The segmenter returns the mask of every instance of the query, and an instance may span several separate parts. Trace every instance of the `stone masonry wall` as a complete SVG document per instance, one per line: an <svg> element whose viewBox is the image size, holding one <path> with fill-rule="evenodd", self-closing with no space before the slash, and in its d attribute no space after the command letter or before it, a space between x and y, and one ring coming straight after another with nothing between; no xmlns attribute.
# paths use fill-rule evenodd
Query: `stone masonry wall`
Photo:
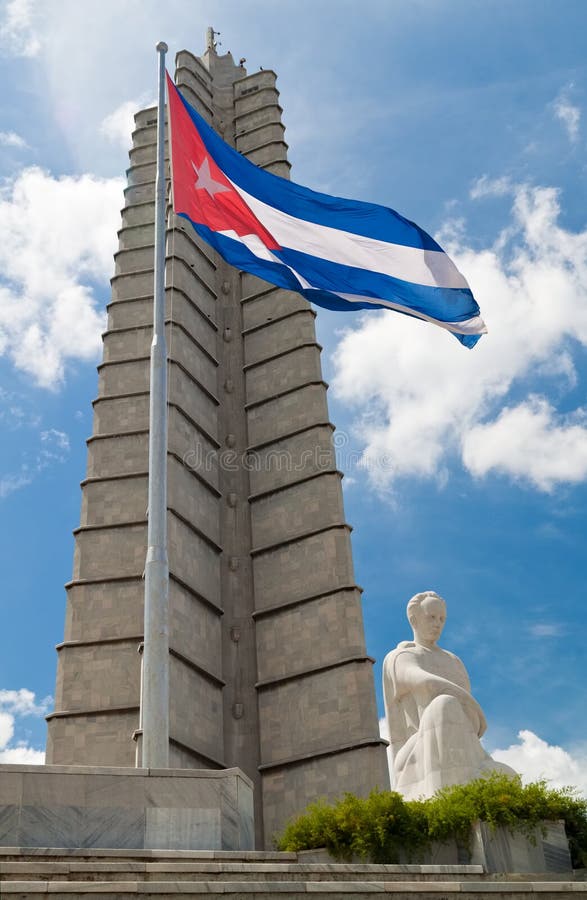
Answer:
<svg viewBox="0 0 587 900"><path fill-rule="evenodd" d="M312 309L304 299L230 268L202 242L184 220L172 217L167 238L166 326L169 356L168 516L170 576L170 765L189 768L238 766L254 781L257 846L267 845L286 820L318 796L335 797L348 790L360 793L388 784L385 750L378 733L371 659L366 655L359 588L355 585L350 540L335 457ZM134 766L133 734L139 726L140 654L143 629L143 570L146 551L149 357L151 336L156 112L145 110L137 114L99 381L75 553L73 578L69 585L64 642L59 645L55 712L49 716L48 763ZM186 97L228 142L258 165L284 178L290 175L275 73L265 69L251 75L211 48L200 59L183 50L176 58L176 81Z"/></svg>

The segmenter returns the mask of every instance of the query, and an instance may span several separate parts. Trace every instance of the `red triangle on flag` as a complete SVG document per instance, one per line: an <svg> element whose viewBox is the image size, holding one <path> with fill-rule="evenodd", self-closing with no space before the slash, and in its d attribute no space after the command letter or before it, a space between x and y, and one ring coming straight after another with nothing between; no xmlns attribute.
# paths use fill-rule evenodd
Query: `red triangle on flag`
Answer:
<svg viewBox="0 0 587 900"><path fill-rule="evenodd" d="M174 213L187 215L194 223L203 225L217 232L234 232L241 237L256 235L269 250L280 249L279 245L257 218L209 153L172 80L167 73L168 97L168 116L171 134L171 159L173 182Z"/></svg>

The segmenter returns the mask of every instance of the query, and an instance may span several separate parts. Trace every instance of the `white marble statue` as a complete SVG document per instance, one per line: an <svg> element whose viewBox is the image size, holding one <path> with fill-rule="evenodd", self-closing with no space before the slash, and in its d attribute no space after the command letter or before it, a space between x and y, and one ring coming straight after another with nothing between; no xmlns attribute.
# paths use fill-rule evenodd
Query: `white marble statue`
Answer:
<svg viewBox="0 0 587 900"><path fill-rule="evenodd" d="M383 685L386 714L390 738L396 789L407 799L432 796L438 789L450 785L467 783L492 769L513 776L517 774L509 767L492 759L479 742L486 729L486 721L480 706L471 694L469 679L464 665L456 655L437 646L446 618L446 602L432 590L416 594L408 603L407 615L414 633L414 641L403 641L385 657L383 668Z"/></svg>

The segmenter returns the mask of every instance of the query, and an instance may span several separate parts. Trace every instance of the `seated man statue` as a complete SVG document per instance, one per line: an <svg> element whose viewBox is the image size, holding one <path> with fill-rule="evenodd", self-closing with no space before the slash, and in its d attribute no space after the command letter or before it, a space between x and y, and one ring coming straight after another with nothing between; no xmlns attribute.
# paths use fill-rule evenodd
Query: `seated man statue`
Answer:
<svg viewBox="0 0 587 900"><path fill-rule="evenodd" d="M509 767L494 760L484 749L479 740L486 730L486 721L480 706L471 694L469 679L464 665L456 655L437 646L446 618L446 602L432 590L414 595L407 605L407 615L414 633L414 641L403 641L385 657L383 668L383 688L393 761L395 789L407 799L432 796L441 787L466 783L491 770L496 770L514 777L516 773Z"/></svg>

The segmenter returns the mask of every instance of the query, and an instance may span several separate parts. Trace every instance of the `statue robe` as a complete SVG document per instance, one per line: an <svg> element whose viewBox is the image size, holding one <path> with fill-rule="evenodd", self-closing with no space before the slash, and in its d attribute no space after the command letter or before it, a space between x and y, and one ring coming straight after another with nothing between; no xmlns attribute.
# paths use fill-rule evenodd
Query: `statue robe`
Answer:
<svg viewBox="0 0 587 900"><path fill-rule="evenodd" d="M386 714L389 729L395 779L395 789L408 799L431 796L441 787L466 783L493 769L501 771L513 777L516 773L509 767L492 759L482 746L479 739L485 730L485 720L481 708L471 695L469 678L461 660L452 653L437 647L430 649L406 640L386 656L383 667L383 684Z"/></svg>

